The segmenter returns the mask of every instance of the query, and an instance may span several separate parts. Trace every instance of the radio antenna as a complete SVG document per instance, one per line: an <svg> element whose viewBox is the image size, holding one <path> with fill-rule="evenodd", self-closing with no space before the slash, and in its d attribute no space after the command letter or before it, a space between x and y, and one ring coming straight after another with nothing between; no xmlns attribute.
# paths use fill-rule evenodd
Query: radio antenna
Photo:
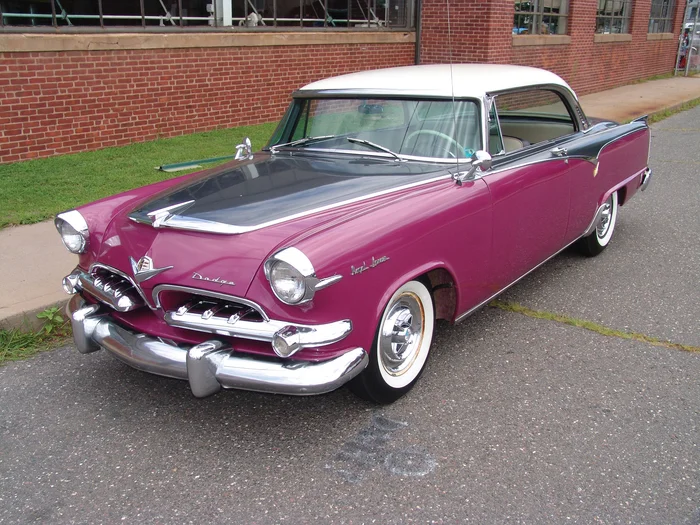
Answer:
<svg viewBox="0 0 700 525"><path fill-rule="evenodd" d="M457 133L457 110L456 106L454 85L453 64L453 53L451 33L451 27L450 0L446 0L447 15L448 35L449 69L450 67L450 82L453 113L453 135ZM460 142L453 139L455 150L455 156L457 172L459 172L459 153L457 144Z"/></svg>

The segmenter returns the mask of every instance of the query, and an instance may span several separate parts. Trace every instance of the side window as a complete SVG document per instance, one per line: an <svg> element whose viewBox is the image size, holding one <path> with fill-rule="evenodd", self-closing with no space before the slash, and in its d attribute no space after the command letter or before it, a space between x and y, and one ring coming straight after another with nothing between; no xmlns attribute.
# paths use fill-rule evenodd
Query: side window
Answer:
<svg viewBox="0 0 700 525"><path fill-rule="evenodd" d="M489 152L491 155L495 155L504 153L503 141L496 112L496 105L492 104L489 114Z"/></svg>
<svg viewBox="0 0 700 525"><path fill-rule="evenodd" d="M506 153L514 151L530 145L558 138L576 132L576 125L565 101L554 91L543 89L534 89L498 95L495 104L504 148Z"/></svg>

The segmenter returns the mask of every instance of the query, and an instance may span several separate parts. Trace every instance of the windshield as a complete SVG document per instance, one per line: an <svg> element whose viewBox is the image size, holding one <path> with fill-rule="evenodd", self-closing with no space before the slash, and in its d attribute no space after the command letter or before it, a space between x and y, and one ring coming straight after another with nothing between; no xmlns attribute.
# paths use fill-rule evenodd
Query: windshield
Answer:
<svg viewBox="0 0 700 525"><path fill-rule="evenodd" d="M274 150L286 148L301 148L356 152L371 155L407 158L416 157L440 160L470 157L481 146L478 104L472 100L413 100L373 98L319 98L315 99L295 99L273 137L268 146Z"/></svg>

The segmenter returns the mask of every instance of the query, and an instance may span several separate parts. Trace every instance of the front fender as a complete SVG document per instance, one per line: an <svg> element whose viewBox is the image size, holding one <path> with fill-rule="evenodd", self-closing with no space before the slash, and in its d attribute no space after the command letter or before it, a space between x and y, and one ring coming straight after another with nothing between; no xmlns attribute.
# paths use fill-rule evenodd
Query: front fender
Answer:
<svg viewBox="0 0 700 525"><path fill-rule="evenodd" d="M343 345L359 346L368 350L372 345L378 321L389 298L401 285L437 268L443 268L453 277L457 299L455 312L462 311L466 305L478 303L491 292L492 285L489 273L491 242L491 198L485 183L479 179L459 186L447 179L397 197L388 205L372 208L371 212L305 238L295 245L309 257L319 278L341 275L340 281L325 289L318 291L311 302L297 306L285 305L275 298L263 273L259 272L248 291L247 297L259 303L272 317L302 323L326 323L341 319L351 319L354 331L343 341Z"/></svg>

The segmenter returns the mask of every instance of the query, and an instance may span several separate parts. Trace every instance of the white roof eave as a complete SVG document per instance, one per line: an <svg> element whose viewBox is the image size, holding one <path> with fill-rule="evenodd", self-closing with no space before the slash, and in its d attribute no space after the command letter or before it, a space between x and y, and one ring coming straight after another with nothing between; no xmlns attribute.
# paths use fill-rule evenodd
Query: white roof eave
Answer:
<svg viewBox="0 0 700 525"><path fill-rule="evenodd" d="M334 94L346 96L354 94L363 95L369 94L387 96L413 96L447 98L453 97L483 99L487 94L500 91L542 85L553 85L563 88L575 97L573 91L565 81L555 74L542 69L523 66L488 64L439 64L401 67L366 71L333 77L308 84L295 92L295 96L301 97L319 94L330 96Z"/></svg>

